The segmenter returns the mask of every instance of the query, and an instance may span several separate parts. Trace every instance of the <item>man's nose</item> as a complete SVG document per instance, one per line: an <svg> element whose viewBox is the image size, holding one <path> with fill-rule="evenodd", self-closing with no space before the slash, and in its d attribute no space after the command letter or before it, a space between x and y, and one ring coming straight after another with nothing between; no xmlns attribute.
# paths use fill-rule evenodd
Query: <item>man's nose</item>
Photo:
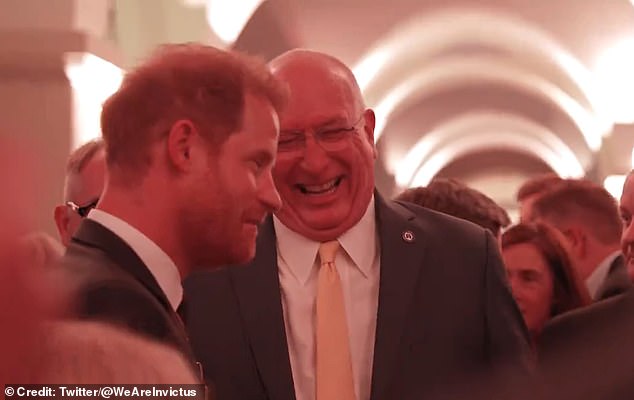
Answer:
<svg viewBox="0 0 634 400"><path fill-rule="evenodd" d="M328 166L329 158L328 153L324 150L314 135L307 134L306 137L304 152L301 162L301 166L307 171L313 173L319 173Z"/></svg>
<svg viewBox="0 0 634 400"><path fill-rule="evenodd" d="M267 174L266 178L260 188L260 200L266 207L267 211L274 212L281 208L282 202L279 194L273 180L271 170Z"/></svg>

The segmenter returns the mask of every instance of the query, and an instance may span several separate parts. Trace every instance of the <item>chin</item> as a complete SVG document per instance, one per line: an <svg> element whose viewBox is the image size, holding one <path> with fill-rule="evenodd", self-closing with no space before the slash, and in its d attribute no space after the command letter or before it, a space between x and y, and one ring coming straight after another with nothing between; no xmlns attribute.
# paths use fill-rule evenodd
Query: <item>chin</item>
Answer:
<svg viewBox="0 0 634 400"><path fill-rule="evenodd" d="M339 210L325 209L327 210L320 210L319 212L307 213L304 217L300 217L300 221L307 227L314 229L335 229L347 222L350 210L343 211Z"/></svg>

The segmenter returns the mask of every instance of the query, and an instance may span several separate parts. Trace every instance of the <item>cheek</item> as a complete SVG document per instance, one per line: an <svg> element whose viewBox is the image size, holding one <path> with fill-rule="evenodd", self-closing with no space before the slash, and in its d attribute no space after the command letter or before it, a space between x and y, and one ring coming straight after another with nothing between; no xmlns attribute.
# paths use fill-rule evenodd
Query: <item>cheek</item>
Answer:
<svg viewBox="0 0 634 400"><path fill-rule="evenodd" d="M275 185L279 188L283 187L290 184L289 179L289 172L292 168L292 161L287 161L281 160L278 158L272 170L272 175Z"/></svg>
<svg viewBox="0 0 634 400"><path fill-rule="evenodd" d="M535 310L535 312L546 317L550 314L551 307L553 299L553 295L552 286L547 283L541 283L533 288L531 295L531 302Z"/></svg>

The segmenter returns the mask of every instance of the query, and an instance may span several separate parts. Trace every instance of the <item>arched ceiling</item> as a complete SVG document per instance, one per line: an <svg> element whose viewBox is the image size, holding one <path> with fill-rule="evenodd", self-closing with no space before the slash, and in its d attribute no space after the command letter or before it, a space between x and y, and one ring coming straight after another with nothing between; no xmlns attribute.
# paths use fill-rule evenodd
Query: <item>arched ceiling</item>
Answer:
<svg viewBox="0 0 634 400"><path fill-rule="evenodd" d="M235 42L225 45L271 58L292 47L313 48L336 56L353 68L362 88L368 106L374 108L378 119L375 138L379 152L377 167L378 186L391 190L400 185L422 184L435 175L448 171L479 182L489 181L504 168L485 169L484 156L512 166L510 176L528 176L545 168L570 176L579 176L601 167L610 171L610 158L629 157L630 150L620 152L621 147L634 146L634 128L623 128L612 111L629 104L607 91L606 77L600 74L604 53L624 40L634 39L634 5L628 0L529 2L522 0L389 0L263 0ZM234 0L181 0L183 4L207 4L225 2L239 6ZM617 57L634 59L625 47ZM613 165L623 165L619 158Z"/></svg>

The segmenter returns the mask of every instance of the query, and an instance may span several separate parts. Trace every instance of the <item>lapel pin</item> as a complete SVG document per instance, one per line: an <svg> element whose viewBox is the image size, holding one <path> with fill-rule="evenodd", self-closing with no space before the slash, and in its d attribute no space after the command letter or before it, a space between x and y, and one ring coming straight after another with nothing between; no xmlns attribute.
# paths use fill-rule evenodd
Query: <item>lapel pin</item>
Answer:
<svg viewBox="0 0 634 400"><path fill-rule="evenodd" d="M413 243L415 239L414 233L411 231L407 230L402 233L402 238L405 242L409 243Z"/></svg>

